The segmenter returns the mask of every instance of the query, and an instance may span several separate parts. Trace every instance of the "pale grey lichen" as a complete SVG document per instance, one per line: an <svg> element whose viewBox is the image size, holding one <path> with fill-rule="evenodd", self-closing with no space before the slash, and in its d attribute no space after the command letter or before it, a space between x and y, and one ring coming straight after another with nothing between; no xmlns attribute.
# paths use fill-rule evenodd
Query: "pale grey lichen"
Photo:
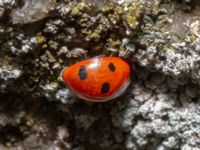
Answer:
<svg viewBox="0 0 200 150"><path fill-rule="evenodd" d="M71 0L55 1L40 1L36 0L18 1L0 1L0 96L1 103L0 108L0 149L55 149L61 150L68 149L80 150L89 149L129 150L154 149L160 150L179 149L199 149L200 125L200 110L199 106L200 96L199 90L200 84L200 41L199 2L195 1L146 0L95 0L75 1ZM133 72L131 76L132 80L128 90L121 96L115 100L105 103L98 104L88 103L76 98L61 81L62 70L79 61L88 58L97 56L102 54L119 56L127 59Z"/></svg>
<svg viewBox="0 0 200 150"><path fill-rule="evenodd" d="M76 99L75 97L76 96L72 94L69 90L70 89L65 88L63 89L61 89L56 92L55 97L58 101L63 103L66 104L70 104L74 103Z"/></svg>
<svg viewBox="0 0 200 150"><path fill-rule="evenodd" d="M0 6L7 9L10 9L16 5L17 5L17 0L0 0Z"/></svg>
<svg viewBox="0 0 200 150"><path fill-rule="evenodd" d="M22 76L23 71L16 67L8 65L5 65L1 64L0 67L0 83L1 81L0 89L2 93L7 87L7 86L19 78L20 78L21 74Z"/></svg>
<svg viewBox="0 0 200 150"><path fill-rule="evenodd" d="M199 67L198 63L199 61L198 43L199 39L199 21L196 20L197 16L193 16L194 19L189 19L190 15L186 16L182 18L176 16L184 15L184 12L176 11L177 14L172 14L173 8L166 10L166 6L168 9L168 6L164 5L163 8L161 7L156 11L162 13L159 16L158 14L156 24L153 23L153 19L147 15L148 16L144 16L144 20L145 24L142 28L144 34L139 36L139 42L147 48L145 49L139 49L133 58L133 60L135 59L143 66L150 68L152 67L161 72L168 75L172 75L178 77L183 76L187 76L191 77L193 81L199 82L199 77L198 73ZM177 5L172 3L175 7Z"/></svg>
<svg viewBox="0 0 200 150"><path fill-rule="evenodd" d="M146 149L149 143L152 143L152 147L155 149L163 148L163 149L184 147L186 143L189 148L195 147L199 147L199 142L197 137L199 136L199 126L200 120L198 101L199 103L199 95L194 91L192 97L188 96L185 92L188 88L192 88L198 86L192 84L190 85L186 84L181 91L177 91L181 86L176 86L176 91L167 87L166 84L164 90L158 90L162 87L166 80L164 76L160 75L161 79L151 80L147 80L149 85L136 82L133 82L133 94L128 102L119 103L121 111L113 109L113 123L117 126L123 128L127 132L126 145L127 149ZM195 103L192 100L197 98L198 103ZM149 76L155 77L155 75L153 74ZM149 89L150 85L154 87ZM180 140L185 142L181 143L179 142Z"/></svg>

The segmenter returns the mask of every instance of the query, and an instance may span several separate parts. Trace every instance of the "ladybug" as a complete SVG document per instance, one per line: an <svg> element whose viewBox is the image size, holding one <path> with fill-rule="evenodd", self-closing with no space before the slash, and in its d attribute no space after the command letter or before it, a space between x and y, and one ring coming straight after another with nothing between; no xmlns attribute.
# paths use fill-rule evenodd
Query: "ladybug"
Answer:
<svg viewBox="0 0 200 150"><path fill-rule="evenodd" d="M82 61L75 64L67 68L63 71L62 75L64 82L75 95L80 98L86 100L94 102L101 102L110 100L115 98L122 94L128 86L130 82L130 67L128 63L124 60L118 57L103 57L99 58L93 58Z"/></svg>

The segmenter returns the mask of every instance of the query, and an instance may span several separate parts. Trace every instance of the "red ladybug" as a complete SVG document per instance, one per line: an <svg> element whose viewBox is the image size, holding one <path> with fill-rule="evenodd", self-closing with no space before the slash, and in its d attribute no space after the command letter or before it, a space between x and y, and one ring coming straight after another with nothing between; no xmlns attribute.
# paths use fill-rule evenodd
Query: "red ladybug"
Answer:
<svg viewBox="0 0 200 150"><path fill-rule="evenodd" d="M70 90L80 98L86 100L96 102L101 102L110 100L117 97L125 91L125 90L128 86L130 82L130 67L128 63L124 60L118 57L104 57L100 58L94 58L82 61L71 66L67 68L63 71L63 77L64 83L68 86Z"/></svg>

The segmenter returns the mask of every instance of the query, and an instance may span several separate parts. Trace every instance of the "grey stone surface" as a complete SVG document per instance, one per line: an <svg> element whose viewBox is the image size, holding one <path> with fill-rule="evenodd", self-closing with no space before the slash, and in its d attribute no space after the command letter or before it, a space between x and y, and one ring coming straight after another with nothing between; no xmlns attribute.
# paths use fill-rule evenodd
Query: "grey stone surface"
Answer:
<svg viewBox="0 0 200 150"><path fill-rule="evenodd" d="M196 1L184 0L180 1L162 0L114 0L110 1L100 0L75 1L71 0L52 1L36 0L0 0L0 149L5 150L100 150L155 150L181 150L200 149L200 69L200 3ZM114 55L122 57L130 63L133 72L131 84L123 95L116 99L105 103L88 103L76 98L64 84L60 75L63 69L78 61L100 55Z"/></svg>

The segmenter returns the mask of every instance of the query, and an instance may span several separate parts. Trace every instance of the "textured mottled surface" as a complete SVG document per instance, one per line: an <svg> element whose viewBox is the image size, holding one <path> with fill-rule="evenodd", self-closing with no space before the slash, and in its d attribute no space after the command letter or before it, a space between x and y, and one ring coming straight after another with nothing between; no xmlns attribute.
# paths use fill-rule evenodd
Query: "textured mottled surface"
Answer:
<svg viewBox="0 0 200 150"><path fill-rule="evenodd" d="M62 0L58 1L50 0L0 0L0 131L0 150L108 150L179 150L200 149L200 26L200 2L193 0L111 0L88 0L82 1ZM133 71L133 80L125 94L113 101L99 104L86 103L76 98L64 85L60 77L62 70L67 66L84 59L99 55L110 55L119 56L128 60Z"/></svg>

